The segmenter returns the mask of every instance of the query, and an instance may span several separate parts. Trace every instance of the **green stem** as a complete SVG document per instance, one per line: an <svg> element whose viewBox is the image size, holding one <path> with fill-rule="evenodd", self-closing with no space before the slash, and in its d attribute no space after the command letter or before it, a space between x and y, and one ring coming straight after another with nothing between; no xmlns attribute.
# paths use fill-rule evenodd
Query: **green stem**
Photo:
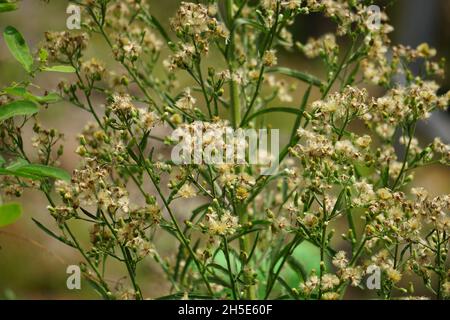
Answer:
<svg viewBox="0 0 450 320"><path fill-rule="evenodd" d="M231 266L229 249L228 246L228 241L226 237L225 236L223 237L224 251L227 264L228 271L231 284L232 291L232 295L234 300L237 300L238 296L236 288L236 285L234 277Z"/></svg>
<svg viewBox="0 0 450 320"><path fill-rule="evenodd" d="M229 38L229 43L228 52L232 54L228 54L228 66L231 78L230 83L230 97L231 115L233 127L236 129L239 127L241 120L241 110L238 84L234 78L234 74L235 70L234 65L234 58L233 54L234 50L234 27L233 4L234 0L226 0L226 6L227 18L229 26L231 30Z"/></svg>
<svg viewBox="0 0 450 320"><path fill-rule="evenodd" d="M158 183L155 179L153 175L150 171L146 163L145 164L146 159L140 146L136 142L137 149L139 153L142 163L136 163L145 168L147 174L151 180L157 192L170 216L171 220L174 225L179 238L179 239L188 250L198 269L207 288L208 292L212 295L214 294L209 282L205 274L205 269L200 262L192 249L189 244L189 242L186 238L175 217L171 209L169 204L164 196ZM133 133L128 126L128 131L132 138L134 138Z"/></svg>
<svg viewBox="0 0 450 320"><path fill-rule="evenodd" d="M235 80L232 79L230 82L231 101L232 119L233 126L236 130L238 128L241 121L241 115L239 93L238 85ZM230 73L232 77L234 72L232 67L230 64Z"/></svg>
<svg viewBox="0 0 450 320"><path fill-rule="evenodd" d="M124 261L131 281L138 300L140 300L143 298L142 295L141 290L136 281L135 276L135 268L131 265L132 259L128 250L120 243L119 238L116 232L116 231L110 223L104 214L102 210L101 212L103 219L117 241L118 244L123 256L123 261Z"/></svg>
<svg viewBox="0 0 450 320"><path fill-rule="evenodd" d="M248 267L250 273L252 270L252 266L249 260L249 256L250 242L249 240L250 234L244 235L239 238L239 242L241 253L244 253L245 260L242 267L243 269ZM242 206L238 204L235 207L235 214L239 217L240 225L245 226L249 223L248 214L245 206ZM252 284L248 284L245 291L245 298L249 300L256 300L256 287ZM253 280L251 279L247 279L247 283ZM248 277L248 273L245 271L246 276Z"/></svg>
<svg viewBox="0 0 450 320"><path fill-rule="evenodd" d="M396 188L398 184L402 179L404 173L408 162L409 153L411 146L412 141L414 137L415 129L415 123L407 127L409 138L408 144L406 148L403 163L400 172L393 185L392 190L394 191Z"/></svg>
<svg viewBox="0 0 450 320"><path fill-rule="evenodd" d="M110 291L107 284L106 284L97 268L88 257L79 243L76 239L76 238L71 231L67 223L64 223L64 227L69 234L77 249L81 254L85 260L86 261L97 276L99 281L106 291L107 293L110 292Z"/></svg>

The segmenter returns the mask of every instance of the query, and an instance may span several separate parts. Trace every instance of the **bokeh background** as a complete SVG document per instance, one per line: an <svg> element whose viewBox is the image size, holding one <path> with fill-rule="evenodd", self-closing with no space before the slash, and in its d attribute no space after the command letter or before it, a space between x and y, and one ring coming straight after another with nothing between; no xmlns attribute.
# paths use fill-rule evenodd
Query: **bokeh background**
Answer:
<svg viewBox="0 0 450 320"><path fill-rule="evenodd" d="M75 251L60 244L45 234L35 226L31 219L33 217L49 225L54 225L46 209L46 201L39 193L27 191L21 200L24 207L24 215L17 223L0 231L0 299L62 299L99 298L86 282L82 282L82 289L70 291L66 287L66 269L68 265L76 264L82 260ZM398 0L396 1L379 1L378 4L385 6L395 30L391 35L393 42L414 46L426 41L437 48L440 56L450 58L450 0ZM65 30L67 17L66 10L68 3L64 0L50 0L49 2L40 0L23 0L19 11L0 14L0 31L8 25L13 25L22 33L31 47L36 48L42 40L45 31ZM60 164L69 171L76 167L78 159L74 152L76 145L76 137L90 117L85 113L62 102L52 106L40 115L40 120L45 126L57 128L65 134L65 153ZM450 169L438 166L417 171L415 184L428 188L432 194L450 193ZM448 112L438 112L429 121L421 124L418 133L419 141L426 142L439 135L446 143L450 143L450 117ZM333 30L333 24L319 17L313 16L298 20L292 28L295 40L304 41L311 36L317 36ZM19 65L13 59L0 38L0 87L4 87L15 81L19 81L26 76ZM163 276L156 265L149 261L141 268L142 280L149 284L144 286L148 295L152 297L165 294L167 289L164 284ZM316 74L320 74L320 65L303 59L297 54L280 51L279 64L294 68L305 69ZM173 0L150 0L151 11L164 25L168 26L168 17L174 14L179 1ZM109 64L114 65L111 54L107 52L101 39L94 38L86 55L100 57ZM39 76L36 83L43 88L55 88L62 76L45 73ZM271 122L274 127L289 130L291 119L271 116ZM117 281L124 273L118 269L110 281ZM450 90L450 82L448 78L443 84L442 91ZM88 233L80 227L78 231L87 241ZM365 298L357 292L352 295L353 298ZM300 100L301 87L294 101ZM447 64L447 74L450 74L450 66ZM101 100L96 103L105 103Z"/></svg>

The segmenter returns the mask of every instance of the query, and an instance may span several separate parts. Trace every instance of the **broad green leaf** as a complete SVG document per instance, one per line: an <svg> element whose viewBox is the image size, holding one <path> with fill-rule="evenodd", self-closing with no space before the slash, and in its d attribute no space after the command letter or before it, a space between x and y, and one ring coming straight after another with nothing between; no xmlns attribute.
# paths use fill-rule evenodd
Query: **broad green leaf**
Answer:
<svg viewBox="0 0 450 320"><path fill-rule="evenodd" d="M21 97L30 100L32 100L39 103L53 103L61 100L61 97L56 93L50 93L44 96L37 96L29 92L26 88L22 87L10 87L3 89L3 91L10 95Z"/></svg>
<svg viewBox="0 0 450 320"><path fill-rule="evenodd" d="M267 70L268 73L277 73L292 77L320 88L324 85L323 84L321 80L314 76L300 71L284 67L275 67Z"/></svg>
<svg viewBox="0 0 450 320"><path fill-rule="evenodd" d="M2 165L5 164L5 162L6 162L4 158L0 155L0 167L4 166Z"/></svg>
<svg viewBox="0 0 450 320"><path fill-rule="evenodd" d="M16 172L39 176L40 177L45 177L54 178L59 180L70 181L71 177L69 173L62 169L54 167L37 164L31 164L23 166L16 170Z"/></svg>
<svg viewBox="0 0 450 320"><path fill-rule="evenodd" d="M22 209L19 203L10 203L9 204L1 205L0 208L0 227L4 227L13 223L20 217L22 213Z"/></svg>
<svg viewBox="0 0 450 320"><path fill-rule="evenodd" d="M58 65L60 66L45 67L41 70L51 72L70 73L74 73L76 71L72 66Z"/></svg>
<svg viewBox="0 0 450 320"><path fill-rule="evenodd" d="M31 101L27 100L22 100L18 101L15 101L5 105L0 106L0 121L3 121L12 117L17 116L29 116L34 114L39 111L37 104Z"/></svg>
<svg viewBox="0 0 450 320"><path fill-rule="evenodd" d="M30 52L30 50L23 37L18 30L11 26L5 28L3 33L6 44L12 54L17 61L21 63L27 72L31 72L33 64L33 58Z"/></svg>
<svg viewBox="0 0 450 320"><path fill-rule="evenodd" d="M0 13L3 12L13 11L17 9L17 3L13 3L5 2L4 3L0 3Z"/></svg>

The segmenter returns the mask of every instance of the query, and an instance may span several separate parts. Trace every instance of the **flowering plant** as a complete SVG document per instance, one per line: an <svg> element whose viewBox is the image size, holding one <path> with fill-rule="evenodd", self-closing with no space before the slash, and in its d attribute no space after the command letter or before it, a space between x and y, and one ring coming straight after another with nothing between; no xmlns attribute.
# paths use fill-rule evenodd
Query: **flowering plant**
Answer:
<svg viewBox="0 0 450 320"><path fill-rule="evenodd" d="M443 61L436 61L436 51L425 43L415 48L391 44L388 35L393 29L384 13L375 11L370 1L342 0L238 0L182 2L170 22L170 31L155 16L145 0L73 0L83 11L83 31L47 32L41 45L32 56L20 32L9 26L3 34L9 49L29 74L29 79L0 90L0 174L1 196L6 200L21 195L24 188L40 189L48 201L48 208L57 228L45 225L35 219L36 225L49 235L82 254L81 269L86 279L104 299L127 298L135 299L156 298L139 279L142 268L152 258L166 277L168 294L161 298L266 299L345 299L354 287L374 289L379 298L415 297L414 285L427 290L427 297L442 299L450 297L450 274L447 261L450 235L450 195L432 196L423 188L410 186L416 169L433 164L450 165L450 147L437 138L430 144L422 146L414 134L417 123L449 105L450 93L438 94L438 79L443 76ZM276 170L266 175L258 164L248 162L249 153L240 162L174 162L169 152L179 141L169 134L180 127L186 132L234 129L272 129L265 116L274 113L286 113L294 123L276 158ZM39 124L38 110L62 99L93 116L78 138L79 165L70 175L58 167L63 150L63 134ZM302 43L295 41L291 32L294 21L308 15L322 15L336 23L336 31ZM324 71L321 77L280 65L277 56L283 49L320 62ZM62 81L56 90L42 95L34 94L32 80L38 72L70 72L76 79ZM113 69L97 58L84 58L94 36L101 37L115 61ZM202 139L201 147L216 153L225 147L220 133ZM0 227L17 217L17 205L6 204L0 211ZM128 279L115 286L107 280L110 271L118 262ZM32 152L27 151L24 133L29 123L33 124ZM75 223L90 231L90 243L84 243L74 228ZM405 152L400 158L393 148L398 132ZM416 76L409 67L416 62L423 64L422 74ZM356 133L353 124L363 123L367 131ZM381 95L369 95L369 86L377 86ZM298 98L292 79L298 82L302 97ZM280 102L294 107L279 107ZM397 83L400 75L405 83Z"/></svg>

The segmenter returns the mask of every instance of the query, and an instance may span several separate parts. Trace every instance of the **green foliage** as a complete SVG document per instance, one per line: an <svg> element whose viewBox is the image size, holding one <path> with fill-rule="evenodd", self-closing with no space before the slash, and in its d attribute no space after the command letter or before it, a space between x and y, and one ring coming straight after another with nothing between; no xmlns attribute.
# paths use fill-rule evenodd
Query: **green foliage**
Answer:
<svg viewBox="0 0 450 320"><path fill-rule="evenodd" d="M8 204L0 205L0 228L3 227L7 226L14 223L15 222L19 219L22 213L22 209L19 203L8 203Z"/></svg>
<svg viewBox="0 0 450 320"><path fill-rule="evenodd" d="M1 0L0 3L0 13L12 11L17 10L18 6L16 2L10 2L6 0Z"/></svg>
<svg viewBox="0 0 450 320"><path fill-rule="evenodd" d="M5 105L0 106L0 122L16 116L30 116L36 114L39 110L38 105L32 101L26 100L22 100L18 101L14 101Z"/></svg>
<svg viewBox="0 0 450 320"><path fill-rule="evenodd" d="M20 177L24 177L37 180L47 178L51 178L66 181L70 181L71 176L65 170L58 168L50 166L39 164L29 164L25 159L19 159L5 168L0 168L0 175L10 175Z"/></svg>
<svg viewBox="0 0 450 320"><path fill-rule="evenodd" d="M71 66L60 65L58 66L45 67L41 69L44 71L51 72L68 73L75 73L76 70Z"/></svg>
<svg viewBox="0 0 450 320"><path fill-rule="evenodd" d="M5 28L3 33L4 39L6 44L14 58L21 64L28 73L32 72L33 62L33 58L31 54L30 50L25 40L19 31L15 27L9 26Z"/></svg>
<svg viewBox="0 0 450 320"><path fill-rule="evenodd" d="M61 97L57 94L52 92L47 94L43 96L38 96L31 93L24 87L18 86L14 86L12 87L8 87L3 89L4 92L12 96L20 97L29 100L33 101L37 103L44 104L54 103L60 101Z"/></svg>
<svg viewBox="0 0 450 320"><path fill-rule="evenodd" d="M316 77L305 72L300 71L292 69L285 67L275 67L268 69L267 73L277 73L292 77L299 80L315 86L321 88L324 86L323 82L319 79Z"/></svg>

